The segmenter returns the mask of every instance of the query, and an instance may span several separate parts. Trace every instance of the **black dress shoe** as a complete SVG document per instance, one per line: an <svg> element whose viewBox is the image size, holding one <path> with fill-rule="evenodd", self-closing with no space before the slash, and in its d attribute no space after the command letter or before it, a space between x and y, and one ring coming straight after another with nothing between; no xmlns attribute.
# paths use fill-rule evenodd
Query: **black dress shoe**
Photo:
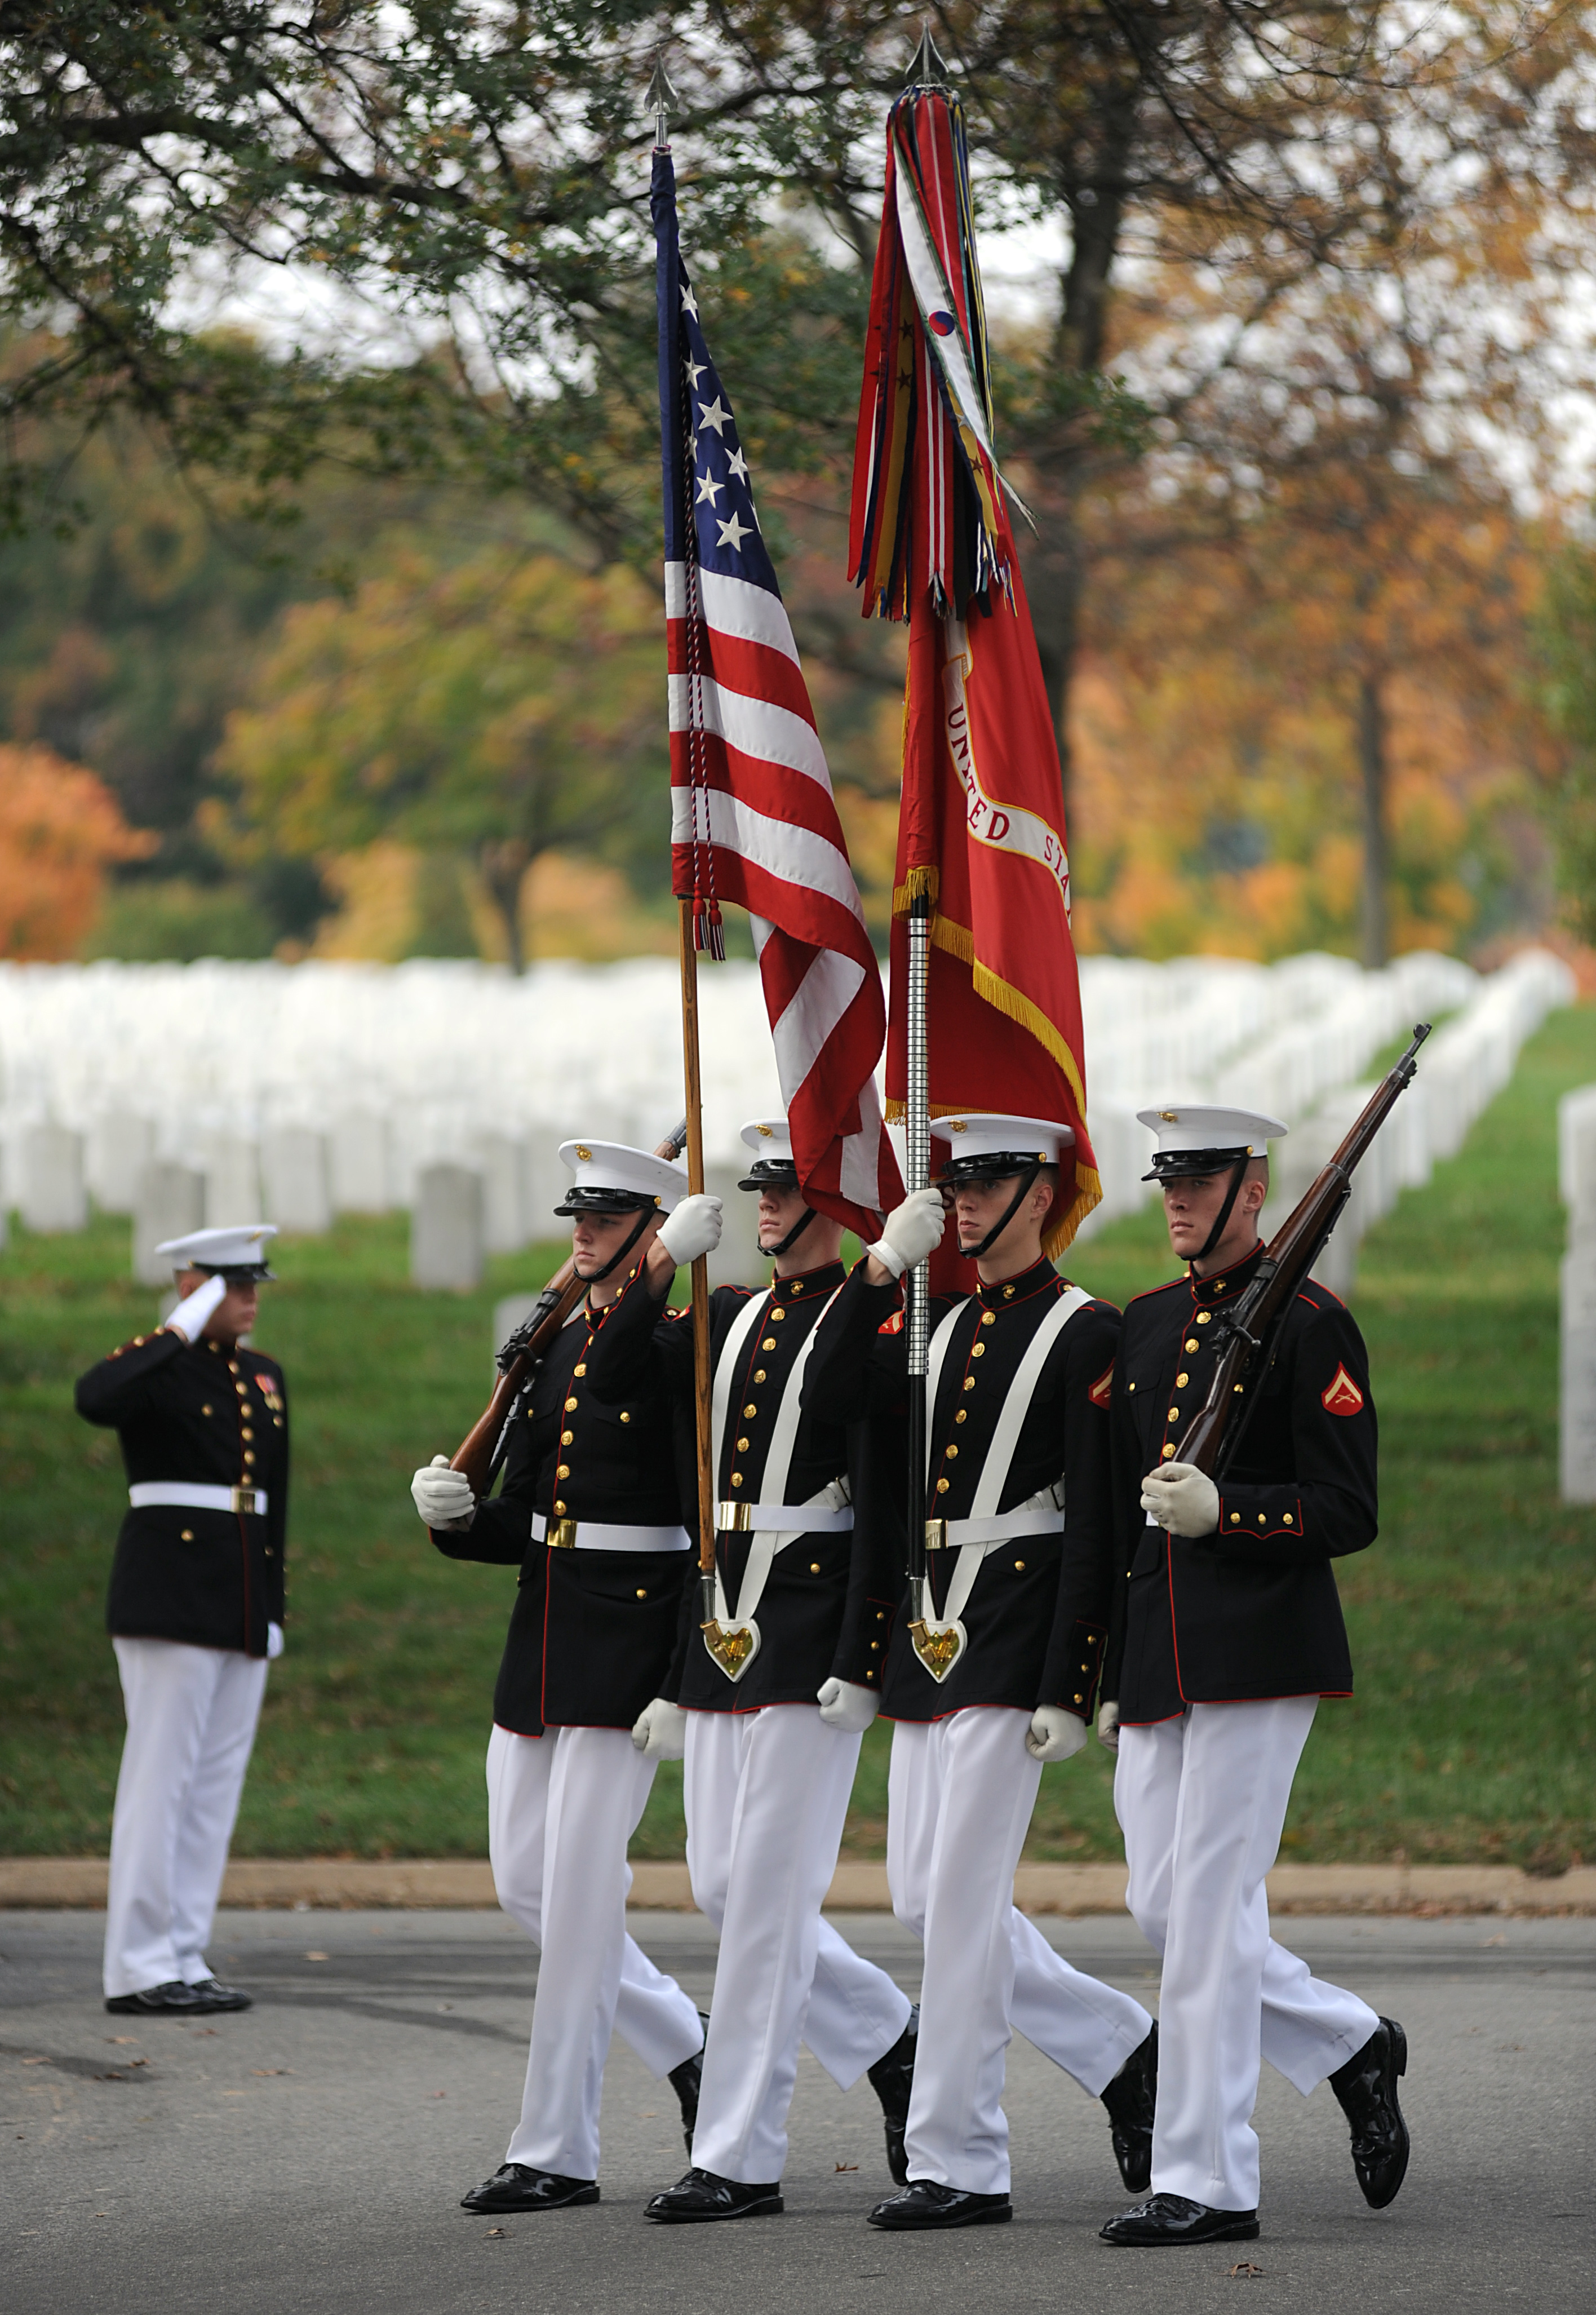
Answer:
<svg viewBox="0 0 1596 2315"><path fill-rule="evenodd" d="M1175 2195L1161 2193L1120 2214L1099 2230L1102 2240L1122 2247L1256 2240L1260 2232L1256 2212L1214 2209Z"/></svg>
<svg viewBox="0 0 1596 2315"><path fill-rule="evenodd" d="M242 1990L226 1985L212 1976L196 1982L190 1990L200 1998L204 2008L212 2012L230 2012L245 2010L253 2007L253 1997Z"/></svg>
<svg viewBox="0 0 1596 2315"><path fill-rule="evenodd" d="M678 2098L686 2150L690 2160L702 2081L704 2050L702 2045L700 2050L671 2070L667 2077ZM709 2020L706 2013L698 2012L706 2036Z"/></svg>
<svg viewBox="0 0 1596 2315"><path fill-rule="evenodd" d="M1148 2034L1100 2096L1110 2117L1113 2148L1124 2186L1133 2194L1145 2195L1150 2186L1157 2069L1157 2027L1155 2020Z"/></svg>
<svg viewBox="0 0 1596 2315"><path fill-rule="evenodd" d="M911 2007L908 2023L899 2040L866 2071L883 2113L888 2169L892 2180L900 2187L907 2184L908 2177L905 2134L918 2041L918 2003Z"/></svg>
<svg viewBox="0 0 1596 2315"><path fill-rule="evenodd" d="M702 2222L783 2213L785 2207L778 2181L767 2184L751 2184L732 2180L694 2166L676 2186L653 2196L645 2207L645 2217L660 2222Z"/></svg>
<svg viewBox="0 0 1596 2315"><path fill-rule="evenodd" d="M1403 2183L1409 2160L1410 2137L1397 2098L1396 2080L1406 2071L1407 2048L1404 2029L1395 2021L1382 2018L1374 2034L1355 2056L1328 2078L1351 2126L1352 2157L1358 2182L1367 2204L1377 2210L1393 2202Z"/></svg>
<svg viewBox="0 0 1596 2315"><path fill-rule="evenodd" d="M868 2213L868 2224L886 2230L909 2231L1008 2222L1014 2214L1008 2194L987 2195L954 2189L929 2180L915 2180L897 2195L880 2203Z"/></svg>
<svg viewBox="0 0 1596 2315"><path fill-rule="evenodd" d="M460 2207L474 2214L540 2212L574 2205L598 2203L600 2198L598 2182L568 2178L517 2163L506 2163L488 2180L462 2197Z"/></svg>
<svg viewBox="0 0 1596 2315"><path fill-rule="evenodd" d="M201 2013L210 2007L198 1988L191 1988L181 1981L172 1981L128 1995L106 1998L104 2007L109 2013L120 2015L193 2015Z"/></svg>

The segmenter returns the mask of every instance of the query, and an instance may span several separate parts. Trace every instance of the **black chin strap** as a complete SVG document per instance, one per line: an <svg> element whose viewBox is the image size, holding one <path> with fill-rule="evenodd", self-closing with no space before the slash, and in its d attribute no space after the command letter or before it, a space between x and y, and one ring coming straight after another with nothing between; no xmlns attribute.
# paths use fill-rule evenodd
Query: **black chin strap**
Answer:
<svg viewBox="0 0 1596 2315"><path fill-rule="evenodd" d="M787 1253L816 1218L815 1211L805 1205L800 1218L776 1245L761 1250L766 1258L778 1258Z"/></svg>
<svg viewBox="0 0 1596 2315"><path fill-rule="evenodd" d="M1006 1228L1040 1175L1043 1160L1033 1161L1026 1172L1021 1175L1014 1196L999 1219L976 1246L970 1248L960 1247L961 1255L971 1260L979 1260L986 1255Z"/></svg>
<svg viewBox="0 0 1596 2315"><path fill-rule="evenodd" d="M1246 1175L1249 1157L1245 1153L1234 1165L1229 1188L1208 1237L1197 1255L1193 1258L1193 1264L1206 1260L1212 1252L1226 1230Z"/></svg>
<svg viewBox="0 0 1596 2315"><path fill-rule="evenodd" d="M587 1278L585 1283L588 1288L607 1278L636 1245L649 1221L653 1219L655 1209L650 1206L640 1212L635 1225L608 1262Z"/></svg>

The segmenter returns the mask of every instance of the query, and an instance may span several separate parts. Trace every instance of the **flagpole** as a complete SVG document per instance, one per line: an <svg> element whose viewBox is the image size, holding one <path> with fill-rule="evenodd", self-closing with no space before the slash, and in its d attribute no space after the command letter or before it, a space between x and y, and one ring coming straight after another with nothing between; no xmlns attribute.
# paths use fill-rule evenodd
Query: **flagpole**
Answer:
<svg viewBox="0 0 1596 2315"><path fill-rule="evenodd" d="M715 1513L713 1474L711 1358L707 1256L700 1256L691 1264L691 1319L693 1338L698 1553L702 1605L700 1623L714 1624L716 1614ZM701 1194L705 1186L697 970L698 894L678 896L678 928L687 1155L689 1194ZM655 118L655 155L669 153L669 116L679 104L661 52L643 103ZM690 506L681 547L690 590L696 576L696 554ZM689 619L697 608L689 604Z"/></svg>
<svg viewBox="0 0 1596 2315"><path fill-rule="evenodd" d="M927 1608L926 1539L929 1264L923 1262L910 1270L906 1280L906 1332L909 1383L907 1495L909 1625L924 1624ZM909 900L907 927L906 1050L905 1091L907 1184L911 1193L928 1186L930 1171L927 1017L930 895L919 891Z"/></svg>

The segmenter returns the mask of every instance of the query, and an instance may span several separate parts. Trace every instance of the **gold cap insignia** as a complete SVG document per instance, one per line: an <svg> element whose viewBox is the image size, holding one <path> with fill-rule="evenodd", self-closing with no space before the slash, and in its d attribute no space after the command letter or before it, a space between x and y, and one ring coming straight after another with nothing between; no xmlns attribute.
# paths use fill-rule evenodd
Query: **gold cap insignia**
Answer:
<svg viewBox="0 0 1596 2315"><path fill-rule="evenodd" d="M962 1133L968 1130L966 1122L962 1120L948 1120L947 1124L947 1130L953 1133Z"/></svg>
<svg viewBox="0 0 1596 2315"><path fill-rule="evenodd" d="M576 1146L576 1156L581 1162L590 1162L592 1153L589 1147L579 1142Z"/></svg>
<svg viewBox="0 0 1596 2315"><path fill-rule="evenodd" d="M764 1138L773 1138L773 1129L767 1124L759 1123L757 1128L758 1132Z"/></svg>
<svg viewBox="0 0 1596 2315"><path fill-rule="evenodd" d="M1171 1110L1164 1110L1159 1113L1161 1121L1166 1122L1179 1122L1178 1113Z"/></svg>

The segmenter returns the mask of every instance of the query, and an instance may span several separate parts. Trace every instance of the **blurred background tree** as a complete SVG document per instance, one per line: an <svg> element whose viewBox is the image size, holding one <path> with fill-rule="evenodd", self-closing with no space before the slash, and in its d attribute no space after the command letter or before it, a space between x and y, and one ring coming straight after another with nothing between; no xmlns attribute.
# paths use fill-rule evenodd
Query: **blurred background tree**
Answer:
<svg viewBox="0 0 1596 2315"><path fill-rule="evenodd" d="M474 0L310 8L177 0L155 13L66 0L0 22L8 107L0 143L0 490L26 541L5 551L0 718L16 736L47 736L99 770L161 845L118 895L122 936L173 940L301 945L352 918L348 855L295 838L279 794L252 834L220 731L285 642L289 606L359 602L401 544L444 578L487 545L560 554L579 581L629 560L653 579L657 524L646 145L639 93L661 41L684 98L675 137L685 228L711 332L738 406L877 916L901 638L864 624L838 566L864 289L879 204L882 116L919 34L920 13L739 0L670 12L608 0L492 11ZM1084 937L1160 940L1196 912L1207 937L1257 937L1258 877L1272 879L1272 929L1381 954L1393 937L1486 938L1507 909L1540 909L1521 794L1544 767L1545 736L1508 712L1536 560L1557 513L1545 448L1555 370L1588 377L1572 280L1588 235L1592 27L1585 0L1478 0L1421 15L1384 0L958 0L931 18L970 114L982 238L1022 231L1033 277L999 318L1000 445L1040 518L1024 554L1068 780ZM450 854L509 890L528 833L492 832L480 773L448 804L412 762L359 839L434 852L419 939L464 944L471 921ZM634 877L663 868L655 803L634 780L632 810L557 837ZM1237 767L1271 756L1261 732L1290 732L1290 812L1237 816ZM1432 733L1468 732L1467 758L1395 762L1393 734L1422 688ZM1202 688L1215 741L1206 756L1154 727L1187 683ZM1194 840L1166 869L1186 897L1153 908L1146 852L1189 820ZM1149 735L1136 775L1088 760L1109 730ZM1494 594L1470 539L1507 545L1512 580ZM1155 825L1124 839L1120 803L1135 785Z"/></svg>
<svg viewBox="0 0 1596 2315"><path fill-rule="evenodd" d="M98 909L107 870L115 863L138 857L154 845L151 837L129 828L110 792L93 774L41 747L0 746L0 955L43 961L68 958L77 950Z"/></svg>

